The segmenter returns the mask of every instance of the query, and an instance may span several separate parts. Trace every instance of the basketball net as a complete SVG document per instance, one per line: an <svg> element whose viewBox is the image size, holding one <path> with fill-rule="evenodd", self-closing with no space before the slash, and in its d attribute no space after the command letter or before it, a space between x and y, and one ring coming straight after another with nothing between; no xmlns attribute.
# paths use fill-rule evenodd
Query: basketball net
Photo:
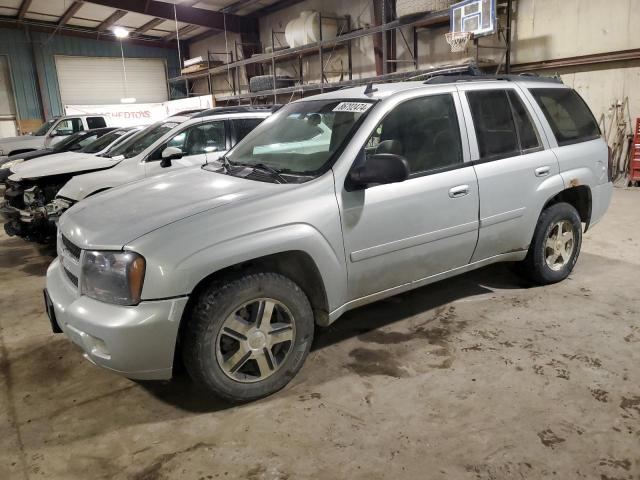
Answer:
<svg viewBox="0 0 640 480"><path fill-rule="evenodd" d="M472 32L447 32L445 35L447 43L451 46L451 52L466 52L469 43L473 36Z"/></svg>

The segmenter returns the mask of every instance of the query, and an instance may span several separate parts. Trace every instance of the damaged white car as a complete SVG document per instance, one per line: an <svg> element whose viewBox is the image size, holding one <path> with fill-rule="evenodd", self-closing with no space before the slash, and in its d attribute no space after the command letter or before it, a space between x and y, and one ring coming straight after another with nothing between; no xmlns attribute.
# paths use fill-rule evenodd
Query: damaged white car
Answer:
<svg viewBox="0 0 640 480"><path fill-rule="evenodd" d="M45 168L40 167L36 161L14 167L7 183L4 206L0 207L0 212L5 218L5 230L8 235L17 235L29 240L47 243L55 240L56 225L60 215L75 203L87 197L124 184L184 167L200 165L217 160L254 128L270 115L273 107L239 107L215 108L187 115L178 115L149 126L100 157L93 156L75 161L48 162Z"/></svg>
<svg viewBox="0 0 640 480"><path fill-rule="evenodd" d="M31 240L46 242L55 232L55 225L48 220L55 220L62 205L56 206L55 196L59 189L74 175L79 172L94 171L112 166L114 162L110 157L115 149L137 133L141 131L143 127L128 127L112 131L95 140L80 150L57 153L33 159L25 163L20 163L11 167L11 177L6 181L5 200L0 206L0 214L4 219L5 232L11 236L18 235Z"/></svg>

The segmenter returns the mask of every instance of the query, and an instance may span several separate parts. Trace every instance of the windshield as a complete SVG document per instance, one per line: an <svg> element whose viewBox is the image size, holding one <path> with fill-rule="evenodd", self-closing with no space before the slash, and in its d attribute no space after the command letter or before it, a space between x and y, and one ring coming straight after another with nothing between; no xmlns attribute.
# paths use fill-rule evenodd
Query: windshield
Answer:
<svg viewBox="0 0 640 480"><path fill-rule="evenodd" d="M41 136L45 135L56 121L58 119L51 119L43 124L37 131L32 134L35 136Z"/></svg>
<svg viewBox="0 0 640 480"><path fill-rule="evenodd" d="M312 175L320 173L324 170L358 123L362 120L374 102L370 101L313 100L290 104L265 121L248 135L228 156L229 163L249 166L264 165L280 172L304 175Z"/></svg>
<svg viewBox="0 0 640 480"><path fill-rule="evenodd" d="M180 124L177 122L166 122L164 123L157 123L149 126L138 133L133 135L128 139L109 151L109 156L112 158L116 157L129 158L133 157L143 152L157 140Z"/></svg>
<svg viewBox="0 0 640 480"><path fill-rule="evenodd" d="M96 153L104 149L127 132L126 130L114 130L102 136L85 146L79 151L91 154Z"/></svg>
<svg viewBox="0 0 640 480"><path fill-rule="evenodd" d="M65 138L53 146L52 149L57 152L62 152L70 150L73 145L81 141L85 136L86 132L78 132Z"/></svg>

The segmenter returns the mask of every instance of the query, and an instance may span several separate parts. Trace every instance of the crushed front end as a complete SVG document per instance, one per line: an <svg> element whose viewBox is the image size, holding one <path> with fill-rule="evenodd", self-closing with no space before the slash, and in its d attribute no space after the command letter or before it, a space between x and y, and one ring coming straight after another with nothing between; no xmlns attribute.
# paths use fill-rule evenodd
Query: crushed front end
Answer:
<svg viewBox="0 0 640 480"><path fill-rule="evenodd" d="M72 201L61 198L54 198L63 184L49 184L25 180L17 182L7 181L4 197L4 202L0 207L0 214L4 219L4 230L10 236L19 236L27 240L43 243L55 242L57 221L62 213L72 205Z"/></svg>

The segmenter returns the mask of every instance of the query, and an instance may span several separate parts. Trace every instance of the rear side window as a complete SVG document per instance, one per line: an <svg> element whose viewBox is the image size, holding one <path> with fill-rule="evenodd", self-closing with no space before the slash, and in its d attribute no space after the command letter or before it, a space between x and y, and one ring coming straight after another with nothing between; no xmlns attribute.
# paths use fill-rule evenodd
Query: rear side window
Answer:
<svg viewBox="0 0 640 480"><path fill-rule="evenodd" d="M102 117L88 117L86 120L89 129L102 128L107 126L106 123L105 119Z"/></svg>
<svg viewBox="0 0 640 480"><path fill-rule="evenodd" d="M505 90L488 90L484 91L470 91L466 93L471 110L480 152L480 159L485 160L494 160L520 154L518 137L509 99Z"/></svg>
<svg viewBox="0 0 640 480"><path fill-rule="evenodd" d="M245 118L241 119L233 119L232 121L233 127L235 131L235 140L237 144L240 141L264 120L263 118Z"/></svg>
<svg viewBox="0 0 640 480"><path fill-rule="evenodd" d="M541 148L541 146L539 138L528 111L526 109L518 95L514 90L508 90L508 95L512 108L522 150L527 151Z"/></svg>
<svg viewBox="0 0 640 480"><path fill-rule="evenodd" d="M550 125L556 138L558 145L562 146L594 139L600 137L600 130L593 115L584 101L574 90L562 88L546 89L529 89L539 105Z"/></svg>

